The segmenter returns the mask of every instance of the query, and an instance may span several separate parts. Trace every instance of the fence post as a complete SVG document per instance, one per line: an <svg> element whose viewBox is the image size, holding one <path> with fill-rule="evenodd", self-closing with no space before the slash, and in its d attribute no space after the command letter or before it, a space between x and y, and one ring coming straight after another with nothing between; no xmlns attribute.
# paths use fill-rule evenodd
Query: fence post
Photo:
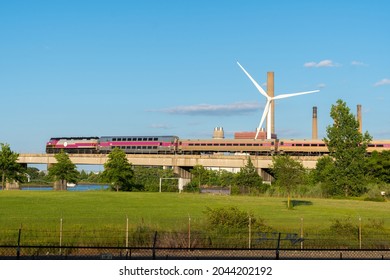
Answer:
<svg viewBox="0 0 390 280"><path fill-rule="evenodd" d="M191 218L189 214L188 215L188 249L191 249Z"/></svg>
<svg viewBox="0 0 390 280"><path fill-rule="evenodd" d="M154 237L153 245L152 254L152 258L155 259L155 252L157 240L157 232L156 230Z"/></svg>
<svg viewBox="0 0 390 280"><path fill-rule="evenodd" d="M301 246L301 250L303 250L303 238L304 234L303 223L303 218L301 218L301 237L300 235L301 240L300 244Z"/></svg>
<svg viewBox="0 0 390 280"><path fill-rule="evenodd" d="M279 231L277 243L276 254L276 260L280 259L279 258L280 241L281 237L281 233Z"/></svg>
<svg viewBox="0 0 390 280"><path fill-rule="evenodd" d="M17 248L17 259L21 258L20 257L20 245L21 235L22 225L21 225L18 231L18 235Z"/></svg>
<svg viewBox="0 0 390 280"><path fill-rule="evenodd" d="M359 249L362 249L362 221L360 216L359 219Z"/></svg>
<svg viewBox="0 0 390 280"><path fill-rule="evenodd" d="M249 231L248 229L249 233L247 234L249 234L248 239L248 248L251 249L251 216L249 216L249 224L248 222Z"/></svg>
<svg viewBox="0 0 390 280"><path fill-rule="evenodd" d="M128 250L129 242L129 222L128 215L126 215L126 253L128 253L129 249Z"/></svg>
<svg viewBox="0 0 390 280"><path fill-rule="evenodd" d="M60 242L59 246L60 244L59 254L62 255L62 245L63 229L63 219L61 216L60 221Z"/></svg>

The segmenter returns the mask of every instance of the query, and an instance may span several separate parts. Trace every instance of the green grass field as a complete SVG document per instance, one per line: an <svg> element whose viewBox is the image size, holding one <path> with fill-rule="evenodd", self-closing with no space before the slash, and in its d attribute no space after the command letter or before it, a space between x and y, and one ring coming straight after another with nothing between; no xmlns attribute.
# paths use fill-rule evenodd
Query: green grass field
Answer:
<svg viewBox="0 0 390 280"><path fill-rule="evenodd" d="M86 229L96 229L108 227L123 227L128 217L130 227L135 227L141 224L145 224L158 230L181 230L187 226L190 216L192 228L201 227L205 219L204 210L208 207L213 208L229 206L235 206L241 210L252 212L255 217L264 219L266 224L279 231L290 231L299 232L302 220L306 231L319 231L328 228L335 219L343 220L348 218L353 223L358 224L360 217L363 225L374 221L382 221L386 231L390 231L390 202L375 202L351 200L327 199L315 199L309 198L295 199L295 207L291 210L286 209L286 198L261 197L249 196L227 196L181 193L132 193L99 191L94 192L0 191L0 230L16 229L21 226L26 229L35 228L45 229L58 228L60 218L67 227L77 226Z"/></svg>

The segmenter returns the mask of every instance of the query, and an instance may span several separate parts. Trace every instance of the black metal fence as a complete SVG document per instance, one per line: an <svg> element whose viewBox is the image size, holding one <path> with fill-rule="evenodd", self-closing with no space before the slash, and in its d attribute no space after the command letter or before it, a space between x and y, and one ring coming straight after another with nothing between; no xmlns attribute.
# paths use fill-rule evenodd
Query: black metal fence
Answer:
<svg viewBox="0 0 390 280"><path fill-rule="evenodd" d="M43 260L99 259L112 259L157 260L197 260L208 259L212 260L235 259L271 259L298 260L307 260L311 259L318 260L348 260L352 259L363 260L390 260L390 250L358 249L298 249L266 248L262 249L232 248L195 248L191 249L181 248L138 247L92 247L70 246L10 246L0 246L0 259Z"/></svg>
<svg viewBox="0 0 390 280"><path fill-rule="evenodd" d="M390 237L386 235L361 236L331 236L315 234L300 235L293 233L233 231L187 232L161 232L146 230L139 230L131 232L115 231L82 231L78 232L23 230L0 231L2 243L0 247L0 259L385 259L390 260Z"/></svg>

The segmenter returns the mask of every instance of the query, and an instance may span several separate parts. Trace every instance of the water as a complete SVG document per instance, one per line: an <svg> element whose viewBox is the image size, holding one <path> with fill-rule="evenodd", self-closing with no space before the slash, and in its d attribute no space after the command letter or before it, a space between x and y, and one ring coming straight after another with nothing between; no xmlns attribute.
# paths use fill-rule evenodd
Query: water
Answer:
<svg viewBox="0 0 390 280"><path fill-rule="evenodd" d="M77 185L74 187L68 187L67 190L70 191L92 191L105 190L109 188L109 186L105 185L96 185L90 184L92 185ZM21 190L36 191L52 191L53 189L53 187L43 186L37 186L31 187L25 186L27 187L22 187Z"/></svg>

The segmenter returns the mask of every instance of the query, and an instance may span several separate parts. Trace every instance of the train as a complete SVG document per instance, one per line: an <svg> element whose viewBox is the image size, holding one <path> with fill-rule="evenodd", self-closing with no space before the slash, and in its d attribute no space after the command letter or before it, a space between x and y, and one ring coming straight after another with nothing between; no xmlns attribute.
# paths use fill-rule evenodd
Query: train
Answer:
<svg viewBox="0 0 390 280"><path fill-rule="evenodd" d="M248 155L268 156L278 154L286 154L294 156L317 156L324 155L329 153L327 146L323 140L305 139L265 139L261 140L249 139L229 139L225 138L217 139L213 138L209 139L182 139L177 136L171 135L165 136L123 136L81 137L52 137L46 144L46 154L53 154L58 153L62 150L70 154L108 154L113 148L118 148L129 154L188 154L192 155L211 154ZM368 146L367 151L368 152L390 150L390 140L372 140Z"/></svg>

